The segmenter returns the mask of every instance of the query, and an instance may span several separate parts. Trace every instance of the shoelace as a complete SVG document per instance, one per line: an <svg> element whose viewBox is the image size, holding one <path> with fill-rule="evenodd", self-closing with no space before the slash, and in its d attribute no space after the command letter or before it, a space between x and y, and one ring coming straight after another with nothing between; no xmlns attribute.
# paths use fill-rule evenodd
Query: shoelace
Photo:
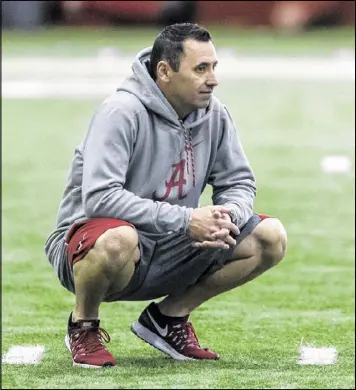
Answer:
<svg viewBox="0 0 356 390"><path fill-rule="evenodd" d="M196 347L200 348L200 345L192 324L189 321L185 324L178 324L173 326L172 329L173 329L168 336L171 338L173 343L182 351L185 347Z"/></svg>
<svg viewBox="0 0 356 390"><path fill-rule="evenodd" d="M102 338L106 343L110 343L110 337L107 331L102 328L89 328L85 329L81 328L82 329L75 329L71 331L71 335L70 337L73 350L74 353L77 354L82 351L86 353L93 353L98 351L102 349L106 349L102 341Z"/></svg>

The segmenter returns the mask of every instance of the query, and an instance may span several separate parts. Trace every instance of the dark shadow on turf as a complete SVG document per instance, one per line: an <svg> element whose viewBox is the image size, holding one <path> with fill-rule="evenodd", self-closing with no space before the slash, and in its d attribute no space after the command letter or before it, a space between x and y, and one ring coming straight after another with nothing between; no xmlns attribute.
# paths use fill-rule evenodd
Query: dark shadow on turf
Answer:
<svg viewBox="0 0 356 390"><path fill-rule="evenodd" d="M129 358L121 356L119 357L115 357L117 362L117 368L128 368L133 367L138 368L143 371L155 370L158 368L163 368L170 367L171 370L177 369L177 371L181 372L186 369L188 373L192 368L192 366L197 367L208 367L213 366L215 370L224 369L222 370L228 369L241 370L252 369L261 370L266 369L270 370L275 368L288 370L295 369L295 361L287 362L283 364L278 363L277 365L273 362L246 362L246 360L226 360L222 359L218 360L204 360L182 361L174 360L169 357L154 357L150 356L146 357Z"/></svg>

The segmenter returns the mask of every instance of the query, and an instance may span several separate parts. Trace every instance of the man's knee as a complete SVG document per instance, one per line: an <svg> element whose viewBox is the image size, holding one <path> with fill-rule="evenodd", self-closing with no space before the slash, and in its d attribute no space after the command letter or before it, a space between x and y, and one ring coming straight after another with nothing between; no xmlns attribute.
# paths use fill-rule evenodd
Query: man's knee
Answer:
<svg viewBox="0 0 356 390"><path fill-rule="evenodd" d="M262 251L262 255L264 255L267 261L271 263L270 266L274 265L281 261L285 255L286 250L287 246L287 234L285 229L281 221L276 218L266 218L257 225L253 232L253 235L257 240Z"/></svg>
<svg viewBox="0 0 356 390"><path fill-rule="evenodd" d="M92 254L94 254L101 259L111 270L123 268L129 261L138 262L140 255L138 244L138 234L134 229L128 226L121 226L119 227L110 229L103 233L97 240L92 250Z"/></svg>

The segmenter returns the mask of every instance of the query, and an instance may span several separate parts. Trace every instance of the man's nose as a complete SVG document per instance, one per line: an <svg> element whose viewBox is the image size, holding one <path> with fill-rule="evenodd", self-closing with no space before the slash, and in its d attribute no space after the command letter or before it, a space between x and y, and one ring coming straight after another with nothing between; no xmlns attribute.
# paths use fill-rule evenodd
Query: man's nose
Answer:
<svg viewBox="0 0 356 390"><path fill-rule="evenodd" d="M216 76L214 72L212 72L209 76L206 84L210 87L212 88L217 86L219 84Z"/></svg>

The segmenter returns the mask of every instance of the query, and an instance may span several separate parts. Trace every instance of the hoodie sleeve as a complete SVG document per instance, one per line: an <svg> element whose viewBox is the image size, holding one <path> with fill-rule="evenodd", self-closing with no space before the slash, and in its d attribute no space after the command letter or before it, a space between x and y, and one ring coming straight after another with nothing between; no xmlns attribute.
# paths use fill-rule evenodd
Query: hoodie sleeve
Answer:
<svg viewBox="0 0 356 390"><path fill-rule="evenodd" d="M159 202L148 199L142 199L124 188L128 166L134 145L137 126L137 120L135 116L130 114L129 110L119 108L115 105L103 104L96 112L90 124L88 133L84 143L83 158L83 168L82 195L85 213L88 218L114 218L124 220L133 224L138 229L151 233L186 232L192 210L187 208L165 202Z"/></svg>
<svg viewBox="0 0 356 390"><path fill-rule="evenodd" d="M213 190L212 198L213 204L223 205L231 209L232 219L240 229L248 220L252 216L254 199L256 195L256 190L255 179L245 154L229 111L224 106L224 123L216 157L209 178L209 182L212 186Z"/></svg>

